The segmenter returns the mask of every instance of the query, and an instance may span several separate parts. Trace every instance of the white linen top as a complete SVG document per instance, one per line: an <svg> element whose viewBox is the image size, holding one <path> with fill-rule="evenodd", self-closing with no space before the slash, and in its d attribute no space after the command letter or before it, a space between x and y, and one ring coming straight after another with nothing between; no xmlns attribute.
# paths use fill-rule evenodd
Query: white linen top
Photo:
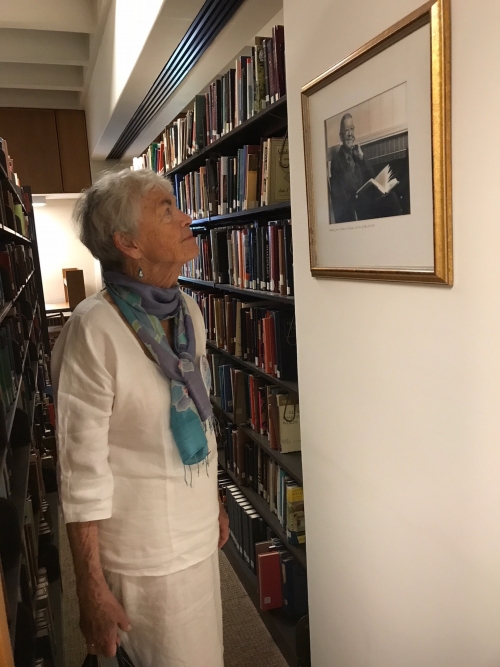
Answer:
<svg viewBox="0 0 500 667"><path fill-rule="evenodd" d="M98 520L100 553L103 568L131 576L172 574L204 560L216 550L218 539L217 450L214 434L207 431L209 452L208 467L203 463L185 470L170 429L170 382L155 363L146 355L137 338L119 314L101 292L80 303L63 329L54 347L52 359L52 377L56 407L60 486L65 523ZM205 357L206 339L203 317L195 301L185 294L196 335L196 363L200 365L207 387L210 381Z"/></svg>

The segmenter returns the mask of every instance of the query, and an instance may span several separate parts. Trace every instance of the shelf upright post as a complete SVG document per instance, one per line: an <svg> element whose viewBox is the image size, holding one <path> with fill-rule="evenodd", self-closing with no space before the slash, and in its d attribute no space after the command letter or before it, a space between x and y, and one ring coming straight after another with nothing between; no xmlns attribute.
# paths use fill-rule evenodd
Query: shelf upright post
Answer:
<svg viewBox="0 0 500 667"><path fill-rule="evenodd" d="M30 223L31 244L35 273L34 280L35 278L36 286L40 308L40 313L45 353L50 356L50 343L48 335L48 326L45 308L45 302L38 246L36 232L36 228L32 202L32 194L31 187L26 186L22 189L28 194L30 203L29 219Z"/></svg>

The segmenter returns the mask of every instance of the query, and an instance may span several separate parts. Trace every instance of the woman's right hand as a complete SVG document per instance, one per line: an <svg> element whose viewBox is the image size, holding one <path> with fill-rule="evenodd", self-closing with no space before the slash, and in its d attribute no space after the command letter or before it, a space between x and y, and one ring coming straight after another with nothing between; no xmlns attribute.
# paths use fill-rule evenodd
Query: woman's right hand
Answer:
<svg viewBox="0 0 500 667"><path fill-rule="evenodd" d="M106 657L113 657L116 653L116 649L120 641L118 629L129 632L132 628L123 608L106 585L101 585L93 590L80 595L80 628L87 644L88 653L100 655Z"/></svg>

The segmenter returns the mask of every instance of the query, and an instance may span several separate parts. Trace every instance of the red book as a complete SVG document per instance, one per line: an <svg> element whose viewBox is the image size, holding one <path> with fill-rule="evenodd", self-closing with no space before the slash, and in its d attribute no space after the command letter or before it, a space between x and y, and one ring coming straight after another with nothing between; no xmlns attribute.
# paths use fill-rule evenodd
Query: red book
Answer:
<svg viewBox="0 0 500 667"><path fill-rule="evenodd" d="M249 375L249 387L250 409L250 425L253 430L258 432L256 418L258 414L258 402L256 406L256 397L257 393L256 386L256 379L254 375Z"/></svg>
<svg viewBox="0 0 500 667"><path fill-rule="evenodd" d="M205 93L205 145L208 146L211 142L211 131L210 116L210 112L209 93Z"/></svg>
<svg viewBox="0 0 500 667"><path fill-rule="evenodd" d="M47 406L48 413L50 421L50 422L55 429L55 417L54 404L49 403Z"/></svg>
<svg viewBox="0 0 500 667"><path fill-rule="evenodd" d="M273 375L276 377L278 376L277 370L277 357L276 342L275 313L271 312L269 315L270 324L269 339L270 354L272 370Z"/></svg>
<svg viewBox="0 0 500 667"><path fill-rule="evenodd" d="M266 316L263 320L264 330L264 369L267 374L275 376L274 357L274 336L272 314L268 312Z"/></svg>
<svg viewBox="0 0 500 667"><path fill-rule="evenodd" d="M256 365L262 370L265 370L265 348L266 342L265 335L264 318L258 318L258 356L256 361Z"/></svg>
<svg viewBox="0 0 500 667"><path fill-rule="evenodd" d="M266 398L266 385L263 383L258 389L259 416L259 420L260 432L261 435L267 435L268 429L267 399Z"/></svg>
<svg viewBox="0 0 500 667"><path fill-rule="evenodd" d="M258 554L259 582L259 587L260 609L263 611L282 607L282 587L281 576L280 555L278 551L271 551Z"/></svg>

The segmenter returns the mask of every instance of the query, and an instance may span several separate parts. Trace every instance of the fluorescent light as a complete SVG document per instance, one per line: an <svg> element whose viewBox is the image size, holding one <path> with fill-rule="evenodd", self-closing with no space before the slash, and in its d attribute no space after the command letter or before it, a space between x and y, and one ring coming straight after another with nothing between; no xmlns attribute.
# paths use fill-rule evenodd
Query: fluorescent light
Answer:
<svg viewBox="0 0 500 667"><path fill-rule="evenodd" d="M34 207L41 206L45 206L46 204L46 199L45 195L33 195L32 199L32 203Z"/></svg>

